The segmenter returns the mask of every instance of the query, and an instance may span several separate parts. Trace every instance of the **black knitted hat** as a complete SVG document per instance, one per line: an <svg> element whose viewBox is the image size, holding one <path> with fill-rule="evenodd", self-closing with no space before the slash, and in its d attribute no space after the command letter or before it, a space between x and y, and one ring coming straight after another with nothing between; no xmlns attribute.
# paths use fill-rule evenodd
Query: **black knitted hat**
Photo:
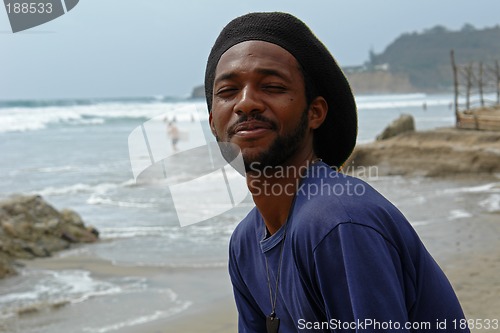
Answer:
<svg viewBox="0 0 500 333"><path fill-rule="evenodd" d="M343 73L330 53L326 48L303 22L290 14L277 12L267 13L250 13L234 19L222 30L213 47L208 59L205 76L205 92L209 112L211 112L212 104L214 77L217 65L221 57L229 48L244 41L255 40L273 43L283 48L293 55L314 84L318 96L322 96L327 101L329 109L325 121L314 133L314 148L317 156L330 165L340 168L352 152L356 142L357 130L357 113L354 98L348 82Z"/></svg>

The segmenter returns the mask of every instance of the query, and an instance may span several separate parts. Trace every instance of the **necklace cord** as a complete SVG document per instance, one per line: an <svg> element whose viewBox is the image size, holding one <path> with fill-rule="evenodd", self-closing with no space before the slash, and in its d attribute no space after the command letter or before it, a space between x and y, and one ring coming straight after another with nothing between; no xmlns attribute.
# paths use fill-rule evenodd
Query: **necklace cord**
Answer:
<svg viewBox="0 0 500 333"><path fill-rule="evenodd" d="M286 235L286 226L285 228L281 246L280 249L280 255L279 253L280 258L279 260L277 273L275 287L274 300L273 298L270 277L267 257L265 257L266 270L267 280L272 311L271 313L271 317L274 317L275 315L276 304L278 295L278 291L279 281L281 274L282 263L283 257L283 252Z"/></svg>
<svg viewBox="0 0 500 333"><path fill-rule="evenodd" d="M266 255L264 255L266 269L267 281L272 313L271 311L270 317L274 319L276 317L276 313L275 313L278 294L279 280L280 280L283 257L284 246L286 238L287 233L287 229L289 222L291 214L295 205L296 198L298 194L296 193L292 201L287 218L285 222L284 228L283 237L280 249L278 266L275 286L274 300L273 298L270 277L268 260ZM318 159L313 160L311 164L314 164L323 160L320 158L316 158ZM299 189L301 184L304 179L303 178L300 180ZM264 235L266 235L266 229Z"/></svg>
<svg viewBox="0 0 500 333"><path fill-rule="evenodd" d="M287 218L285 222L284 228L283 237L280 249L278 266L275 286L274 300L273 298L270 278L268 260L266 255L264 255L265 262L266 268L267 281L269 292L271 307L272 312L270 316L273 318L276 316L275 312L276 308L276 304L278 295L279 280L280 280L283 257L284 246L286 238L287 232L287 228L289 223L290 217L294 207L296 199L296 194L292 201Z"/></svg>

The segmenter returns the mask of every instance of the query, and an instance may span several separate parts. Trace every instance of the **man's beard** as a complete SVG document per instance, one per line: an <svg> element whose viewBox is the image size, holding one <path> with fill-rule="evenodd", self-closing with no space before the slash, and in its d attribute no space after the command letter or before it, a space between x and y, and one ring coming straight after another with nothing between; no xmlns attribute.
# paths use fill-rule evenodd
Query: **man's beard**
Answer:
<svg viewBox="0 0 500 333"><path fill-rule="evenodd" d="M308 124L308 114L309 106L302 113L298 124L289 134L279 135L271 144L267 150L256 155L248 156L243 155L243 158L246 172L255 171L262 171L264 168L275 167L282 165L294 155L299 149L307 132ZM243 115L233 126L246 121L250 118L259 121L270 123L276 128L275 124L260 114L256 114L249 117L248 115ZM220 142L220 138L216 137L217 141ZM222 154L226 155L223 150Z"/></svg>

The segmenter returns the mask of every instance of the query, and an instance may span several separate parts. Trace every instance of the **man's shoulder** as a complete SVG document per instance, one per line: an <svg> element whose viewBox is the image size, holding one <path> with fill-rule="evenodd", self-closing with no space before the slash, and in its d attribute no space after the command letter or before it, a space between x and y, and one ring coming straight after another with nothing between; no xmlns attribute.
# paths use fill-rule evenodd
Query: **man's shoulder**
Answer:
<svg viewBox="0 0 500 333"><path fill-rule="evenodd" d="M300 187L297 195L303 210L310 210L317 213L333 215L338 216L344 222L366 211L389 210L395 209L392 203L365 181L355 177L349 176L326 167L322 167L314 169L303 182Z"/></svg>
<svg viewBox="0 0 500 333"><path fill-rule="evenodd" d="M296 220L295 225L299 233L308 234L327 234L340 225L346 223L354 223L361 227L365 226L384 234L391 229L398 229L404 225L405 229L408 225L407 220L399 210L381 194L363 180L343 174L327 168L318 168L315 174L309 175L304 181L299 189L293 218Z"/></svg>
<svg viewBox="0 0 500 333"><path fill-rule="evenodd" d="M250 211L238 224L234 230L231 237L231 241L238 240L238 241L244 238L252 237L258 234L258 228L260 224L261 219L260 215L256 207L253 207ZM262 229L262 234L264 232Z"/></svg>

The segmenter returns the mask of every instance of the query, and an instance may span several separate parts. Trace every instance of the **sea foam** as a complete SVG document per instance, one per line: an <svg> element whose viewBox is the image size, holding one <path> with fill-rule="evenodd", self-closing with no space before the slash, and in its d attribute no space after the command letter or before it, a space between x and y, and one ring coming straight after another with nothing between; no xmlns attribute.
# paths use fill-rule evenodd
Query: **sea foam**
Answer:
<svg viewBox="0 0 500 333"><path fill-rule="evenodd" d="M205 103L193 101L178 102L174 103L170 102L142 103L124 101L122 102L89 104L83 105L70 105L56 106L52 105L35 107L14 107L0 108L0 133L5 132L20 132L38 130L43 129L50 125L64 124L67 125L99 125L112 120L141 119L149 119L161 114L165 114L180 121L190 121L195 117L204 116L208 119ZM194 109L199 110L198 115L188 114L180 114L176 111L182 109L186 106L194 106Z"/></svg>

